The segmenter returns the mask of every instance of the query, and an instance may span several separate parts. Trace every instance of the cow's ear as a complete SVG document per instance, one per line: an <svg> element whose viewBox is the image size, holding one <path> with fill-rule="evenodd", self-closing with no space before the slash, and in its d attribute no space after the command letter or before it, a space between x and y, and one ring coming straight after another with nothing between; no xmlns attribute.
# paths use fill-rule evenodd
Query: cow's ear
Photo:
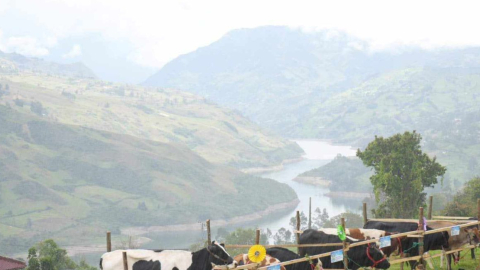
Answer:
<svg viewBox="0 0 480 270"><path fill-rule="evenodd" d="M225 248L225 243L220 243L221 246Z"/></svg>
<svg viewBox="0 0 480 270"><path fill-rule="evenodd" d="M213 242L212 240L212 245L216 245L217 244L215 240Z"/></svg>

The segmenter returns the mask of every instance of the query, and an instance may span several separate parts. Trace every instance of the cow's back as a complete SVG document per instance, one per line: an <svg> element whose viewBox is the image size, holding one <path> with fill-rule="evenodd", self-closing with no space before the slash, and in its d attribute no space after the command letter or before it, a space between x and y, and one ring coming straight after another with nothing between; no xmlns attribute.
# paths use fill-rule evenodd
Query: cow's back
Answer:
<svg viewBox="0 0 480 270"><path fill-rule="evenodd" d="M303 232L300 236L300 244L310 244L333 243L341 243L341 241L337 235L333 235L327 234L323 232L310 229ZM341 249L341 246L320 246L318 247L307 247L299 248L299 254L302 258L307 255L310 256L330 252L336 250ZM343 268L343 262L331 263L329 258L324 257L320 259L324 268ZM351 242L349 239L347 242Z"/></svg>
<svg viewBox="0 0 480 270"><path fill-rule="evenodd" d="M408 222L395 222L373 221L367 221L363 228L366 229L372 229L383 230L389 232L402 232L415 231L418 229L418 225L416 223Z"/></svg>
<svg viewBox="0 0 480 270"><path fill-rule="evenodd" d="M101 266L103 270L114 270L123 269L123 252L126 252L128 262L129 270L171 270L175 268L179 270L187 270L192 263L192 259L191 252L178 250L165 250L159 251L136 249L130 250L117 250L103 254L101 260Z"/></svg>
<svg viewBox="0 0 480 270"><path fill-rule="evenodd" d="M267 254L277 259L282 262L289 261L301 258L299 255L285 248L277 247L273 247L275 248L271 248L267 249ZM301 262L299 263L293 264L285 266L286 270L312 270L311 266L309 262Z"/></svg>
<svg viewBox="0 0 480 270"><path fill-rule="evenodd" d="M259 267L269 266L277 264L280 264L281 262L280 260L268 254L267 254L263 260L259 263ZM236 256L235 255L234 259L238 264L239 265L244 265L254 263L248 258L248 254L240 254ZM285 270L287 269L283 266L279 266L281 270Z"/></svg>

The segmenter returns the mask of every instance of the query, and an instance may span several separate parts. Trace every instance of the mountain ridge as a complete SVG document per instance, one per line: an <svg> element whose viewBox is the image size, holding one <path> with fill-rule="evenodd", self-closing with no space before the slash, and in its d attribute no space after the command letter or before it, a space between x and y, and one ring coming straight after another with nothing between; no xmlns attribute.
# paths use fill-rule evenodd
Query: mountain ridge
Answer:
<svg viewBox="0 0 480 270"><path fill-rule="evenodd" d="M458 49L444 48L430 51L415 47L402 48L393 53L389 51L371 51L367 42L338 31L324 31L308 33L286 27L268 26L259 28L235 30L228 33L218 41L191 53L180 56L167 64L145 82L146 85L172 87L202 95L222 105L238 110L254 121L284 136L292 138L301 136L302 127L297 123L310 108L311 103L320 103L369 79L385 72L399 69L415 67L461 67L476 68L480 67L480 47L471 47Z"/></svg>
<svg viewBox="0 0 480 270"><path fill-rule="evenodd" d="M27 57L17 53L5 53L0 50L0 73L15 73L19 71L28 71L51 75L68 76L76 78L87 78L96 79L97 77L92 70L91 70L84 64L80 62L77 62L69 64L59 64L54 62L42 60L41 58Z"/></svg>

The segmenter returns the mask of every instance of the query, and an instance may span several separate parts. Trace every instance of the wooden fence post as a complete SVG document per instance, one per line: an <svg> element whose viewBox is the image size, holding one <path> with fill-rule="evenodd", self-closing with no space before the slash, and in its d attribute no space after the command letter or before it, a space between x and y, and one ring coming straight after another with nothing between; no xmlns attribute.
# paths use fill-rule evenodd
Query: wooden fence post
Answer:
<svg viewBox="0 0 480 270"><path fill-rule="evenodd" d="M366 224L368 220L367 215L367 204L365 201L363 204L363 221L364 225Z"/></svg>
<svg viewBox="0 0 480 270"><path fill-rule="evenodd" d="M347 270L348 270L348 263L347 248L347 244L346 239L342 241L343 245L343 255L344 269ZM341 225L345 231L346 234L346 229L345 220L343 216L341 219Z"/></svg>
<svg viewBox="0 0 480 270"><path fill-rule="evenodd" d="M124 270L128 270L128 267L127 254L125 250L123 253L123 268Z"/></svg>
<svg viewBox="0 0 480 270"><path fill-rule="evenodd" d="M424 245L423 247L424 241L424 236L422 233L418 239L420 260L419 262L422 266L423 267L423 263ZM423 221L424 215L424 211L423 207L419 207L419 226L418 230L422 232L424 232L424 219ZM425 269L424 268L420 268L423 269Z"/></svg>
<svg viewBox="0 0 480 270"><path fill-rule="evenodd" d="M480 221L480 198L478 198L477 201L477 221ZM475 249L472 249L471 252L472 259L475 259ZM480 263L478 268L480 269Z"/></svg>
<svg viewBox="0 0 480 270"><path fill-rule="evenodd" d="M210 222L209 218L206 222L207 232L207 241L208 245L211 245L212 241L211 243L211 233Z"/></svg>
<svg viewBox="0 0 480 270"><path fill-rule="evenodd" d="M108 231L106 233L107 248L107 252L111 252L112 251L111 240L111 233L112 232Z"/></svg>
<svg viewBox="0 0 480 270"><path fill-rule="evenodd" d="M309 210L308 225L308 229L311 229L312 219L312 217L311 213L312 215L311 202L311 196L309 199Z"/></svg>
<svg viewBox="0 0 480 270"><path fill-rule="evenodd" d="M258 245L260 244L260 229L257 229L256 232L255 244Z"/></svg>
<svg viewBox="0 0 480 270"><path fill-rule="evenodd" d="M477 221L479 221L480 219L480 199L477 199ZM474 259L475 259L475 248L472 248L471 251L471 258Z"/></svg>
<svg viewBox="0 0 480 270"><path fill-rule="evenodd" d="M432 215L433 201L433 196L429 196L429 201L428 210L427 219L430 220L432 219Z"/></svg>
<svg viewBox="0 0 480 270"><path fill-rule="evenodd" d="M300 232L299 234L300 228L300 211L296 211L296 231L297 229L296 236L297 244L300 244ZM300 248L297 248L297 254L300 254Z"/></svg>

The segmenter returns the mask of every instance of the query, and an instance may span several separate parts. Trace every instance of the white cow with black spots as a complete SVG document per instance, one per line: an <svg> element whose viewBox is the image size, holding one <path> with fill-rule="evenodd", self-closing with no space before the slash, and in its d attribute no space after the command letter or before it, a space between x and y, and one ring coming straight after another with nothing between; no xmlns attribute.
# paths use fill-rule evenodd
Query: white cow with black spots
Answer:
<svg viewBox="0 0 480 270"><path fill-rule="evenodd" d="M127 253L128 270L212 270L212 265L226 265L230 268L236 267L236 263L228 253L223 246L214 241L211 245L198 251L194 252L179 250L143 250L139 249L131 250L118 250L106 253L101 257L100 264L100 268L104 270L123 270L123 252Z"/></svg>

